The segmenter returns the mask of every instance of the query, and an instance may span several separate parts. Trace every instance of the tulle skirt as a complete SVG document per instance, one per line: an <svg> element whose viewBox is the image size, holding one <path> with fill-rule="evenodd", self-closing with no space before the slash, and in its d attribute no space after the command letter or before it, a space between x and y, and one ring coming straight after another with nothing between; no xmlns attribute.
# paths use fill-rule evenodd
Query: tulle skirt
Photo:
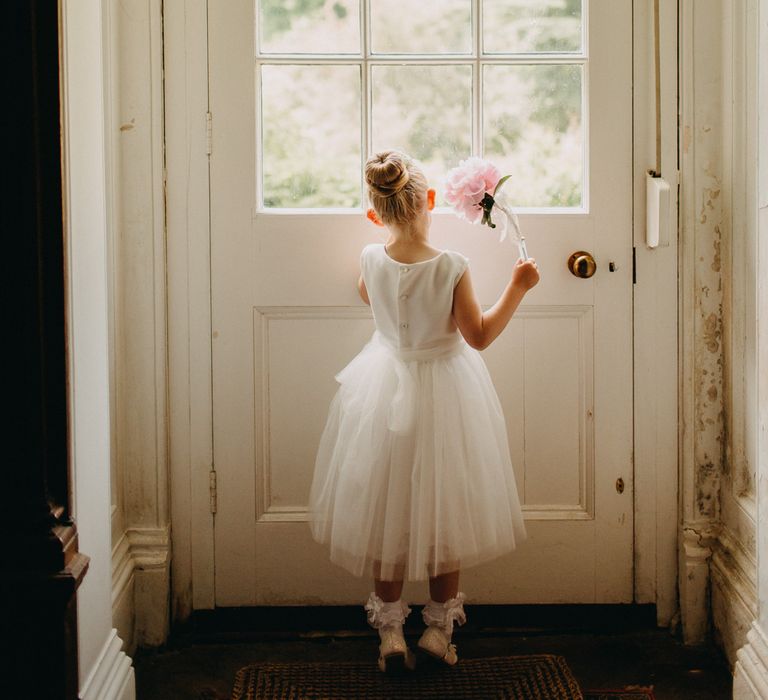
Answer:
<svg viewBox="0 0 768 700"><path fill-rule="evenodd" d="M457 334L457 343L425 351L397 352L376 332L359 354L335 377L340 385L332 400L319 445L309 499L309 522L314 540L330 547L330 560L357 576L415 581L483 563L515 549L526 533L510 456L502 408L482 356Z"/></svg>

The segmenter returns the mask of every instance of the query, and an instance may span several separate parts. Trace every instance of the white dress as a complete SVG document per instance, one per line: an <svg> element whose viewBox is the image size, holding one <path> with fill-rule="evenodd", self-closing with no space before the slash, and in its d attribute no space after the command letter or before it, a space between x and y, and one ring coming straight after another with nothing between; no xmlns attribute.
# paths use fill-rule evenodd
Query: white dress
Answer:
<svg viewBox="0 0 768 700"><path fill-rule="evenodd" d="M514 549L526 534L512 466L502 408L481 354L465 342L452 317L453 291L469 262L461 253L446 250L428 261L406 264L391 259L383 244L370 244L361 252L361 268L376 326L372 337L355 358L335 376L340 385L330 404L328 418L319 444L309 499L309 522L314 540L330 546L330 559L356 576L375 576L382 580L419 580L489 561Z"/></svg>

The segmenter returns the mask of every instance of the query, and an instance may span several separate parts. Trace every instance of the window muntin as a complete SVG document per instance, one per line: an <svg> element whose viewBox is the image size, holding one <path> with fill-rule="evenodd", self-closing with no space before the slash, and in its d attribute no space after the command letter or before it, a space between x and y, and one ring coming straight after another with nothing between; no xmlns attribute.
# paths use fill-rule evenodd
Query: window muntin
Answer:
<svg viewBox="0 0 768 700"><path fill-rule="evenodd" d="M260 212L358 210L366 205L361 169L368 154L384 148L401 148L420 160L432 185L439 189L444 172L471 154L491 159L505 173L512 173L513 196L521 208L570 211L587 209L587 179L585 4L578 0L438 0L415 4L404 0L345 0L334 6L334 0L257 0L257 17L270 26L258 28L256 63L258 150L257 202ZM429 37L427 16L445 7L441 29ZM499 23L507 22L511 38L505 53L499 51ZM356 52L352 55L348 28L356 23ZM411 38L399 39L390 24L396 19L402 35L411 34ZM311 25L323 39L307 39ZM278 21L263 19L275 16L275 6L284 10Z"/></svg>

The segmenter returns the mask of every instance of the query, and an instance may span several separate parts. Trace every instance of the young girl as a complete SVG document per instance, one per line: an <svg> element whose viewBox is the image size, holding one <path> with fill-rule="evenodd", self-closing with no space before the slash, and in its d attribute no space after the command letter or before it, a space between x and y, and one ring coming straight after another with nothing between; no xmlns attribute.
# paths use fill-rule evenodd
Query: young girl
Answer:
<svg viewBox="0 0 768 700"><path fill-rule="evenodd" d="M526 535L514 477L501 405L480 353L502 332L528 290L539 282L535 260L517 261L505 290L493 307L483 313L473 290L467 258L455 251L434 249L428 242L433 195L420 168L406 155L389 150L369 158L365 170L369 198L377 218L389 229L387 244L370 244L363 249L358 287L362 299L371 306L376 328L370 341L336 377L340 386L330 405L328 418L319 446L309 500L310 525L315 541L330 545L330 559L356 576L373 576L375 589L364 606L369 624L380 632L379 669L415 668L415 658L403 639L402 626L411 608L400 598L404 580L429 580L430 599L421 612L427 627L416 645L419 651L450 665L457 663L456 645L451 643L453 622L465 623L464 593L458 591L459 571L512 551Z"/></svg>

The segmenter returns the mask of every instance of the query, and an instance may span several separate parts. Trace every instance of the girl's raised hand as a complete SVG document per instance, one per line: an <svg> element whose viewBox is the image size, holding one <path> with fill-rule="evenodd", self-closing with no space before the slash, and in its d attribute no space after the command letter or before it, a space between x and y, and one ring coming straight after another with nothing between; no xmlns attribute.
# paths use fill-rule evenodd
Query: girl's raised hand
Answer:
<svg viewBox="0 0 768 700"><path fill-rule="evenodd" d="M512 280L515 285L519 286L527 291L533 287L538 283L540 278L535 259L531 258L524 260L521 257L517 262L513 271Z"/></svg>

